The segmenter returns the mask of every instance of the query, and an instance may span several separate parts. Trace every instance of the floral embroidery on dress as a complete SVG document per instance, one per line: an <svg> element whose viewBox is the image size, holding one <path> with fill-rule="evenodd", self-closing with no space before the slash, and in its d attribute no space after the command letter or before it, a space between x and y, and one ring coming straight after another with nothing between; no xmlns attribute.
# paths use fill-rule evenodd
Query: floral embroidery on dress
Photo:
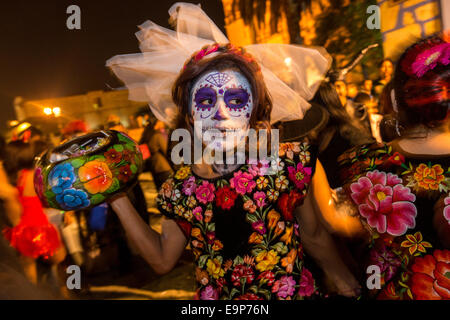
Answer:
<svg viewBox="0 0 450 320"><path fill-rule="evenodd" d="M175 172L174 177L166 181L162 186L157 199L158 205L163 214L177 221L186 221L191 225L189 241L196 260L196 280L198 284L197 299L227 299L248 300L271 299L303 299L320 294L311 270L305 267L304 256L299 236L298 226L294 218L294 209L303 202L313 175L316 157L309 142L280 144L280 157L272 166L275 174L268 174L271 164L267 162L251 163L242 166L232 174L216 179L203 179L195 175L189 166L184 166ZM248 252L228 258L223 254L225 242L217 236L216 215L225 215L236 211L242 214L250 229L247 240Z"/></svg>
<svg viewBox="0 0 450 320"><path fill-rule="evenodd" d="M434 204L444 197L442 214L446 220L450 222L450 171L449 158L444 158L425 162L420 159L408 158L394 150L392 146L381 144L375 144L354 148L344 153L338 160L341 167L340 176L343 182L344 189L358 210L362 224L369 230L370 238L366 253L366 265L377 265L381 272L381 289L371 293L379 299L450 299L450 251L443 249L438 239L428 240L424 235L430 236L429 227L424 226L424 220L428 219L430 226L434 212ZM420 224L418 219L419 215L423 217Z"/></svg>

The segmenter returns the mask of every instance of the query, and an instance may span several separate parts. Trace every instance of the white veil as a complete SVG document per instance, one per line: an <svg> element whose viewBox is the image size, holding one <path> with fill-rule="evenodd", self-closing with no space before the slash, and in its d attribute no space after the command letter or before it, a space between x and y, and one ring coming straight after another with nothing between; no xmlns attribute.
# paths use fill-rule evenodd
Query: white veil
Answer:
<svg viewBox="0 0 450 320"><path fill-rule="evenodd" d="M147 21L138 27L142 29L136 33L142 53L119 55L112 57L106 62L106 66L112 69L116 76L124 82L129 91L129 100L148 102L152 111L158 119L170 124L176 115L177 109L172 100L171 93L172 86L183 66L193 53L199 50L206 45L214 43L224 44L230 42L227 38L199 6L187 3L175 3L169 10L170 19L177 22L175 31L164 28L151 21ZM273 106L271 117L271 123L301 119L310 105L307 101L313 97L331 64L331 58L324 49L284 44L254 44L244 47L248 52L253 55L260 66L266 86L272 98Z"/></svg>

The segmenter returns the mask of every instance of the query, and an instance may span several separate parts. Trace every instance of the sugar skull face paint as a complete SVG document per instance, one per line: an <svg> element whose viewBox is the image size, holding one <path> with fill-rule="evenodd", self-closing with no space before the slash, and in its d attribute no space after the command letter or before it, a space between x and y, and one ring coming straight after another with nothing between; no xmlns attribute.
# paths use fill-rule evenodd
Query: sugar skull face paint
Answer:
<svg viewBox="0 0 450 320"><path fill-rule="evenodd" d="M245 140L245 136L249 128L249 122L253 107L253 99L251 87L248 81L242 73L231 69L227 69L223 71L218 71L214 70L203 75L195 82L191 94L191 100L190 109L191 115L194 121L201 121L202 125L202 134L209 130L214 129L220 132L220 136L216 136L214 144L214 149L223 151L232 149ZM230 139L231 135L235 138ZM228 141L225 136L229 137Z"/></svg>

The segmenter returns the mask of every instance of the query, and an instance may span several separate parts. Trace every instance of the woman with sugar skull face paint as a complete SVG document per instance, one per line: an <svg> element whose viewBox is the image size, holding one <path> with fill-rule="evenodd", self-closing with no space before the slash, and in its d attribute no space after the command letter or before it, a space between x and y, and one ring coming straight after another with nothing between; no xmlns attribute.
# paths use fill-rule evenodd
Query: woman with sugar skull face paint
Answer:
<svg viewBox="0 0 450 320"><path fill-rule="evenodd" d="M172 99L178 110L174 128L186 129L195 137L204 139L206 135L213 134L212 144L203 143L202 149L212 148L213 153L235 151L245 144L245 163L223 163L202 161L181 166L162 186L157 201L160 211L168 218L164 221L161 235L155 232L144 223L125 196L118 196L111 204L128 233L135 241L142 255L155 271L162 274L173 268L188 242L195 256L198 299L307 299L324 297L326 289L320 276L322 270L335 289L334 293L352 297L357 296L358 284L341 260L329 234L321 223L320 211L329 208L328 198L318 191L318 186L326 179L322 168L316 160L316 149L308 140L279 144L279 158L272 162L261 160L252 162L249 158L250 150L256 144L250 144L246 134L253 129L270 129L273 104L268 90L265 83L269 76L263 74L260 63L244 49L227 44L211 43L190 57L175 80L172 89ZM118 59L107 62L120 77ZM201 130L195 129L200 122Z"/></svg>

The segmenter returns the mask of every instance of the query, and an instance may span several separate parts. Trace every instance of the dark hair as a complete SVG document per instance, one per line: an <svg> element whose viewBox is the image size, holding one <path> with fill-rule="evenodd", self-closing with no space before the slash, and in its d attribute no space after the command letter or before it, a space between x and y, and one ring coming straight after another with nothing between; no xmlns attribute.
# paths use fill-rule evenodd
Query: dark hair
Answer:
<svg viewBox="0 0 450 320"><path fill-rule="evenodd" d="M418 55L437 45L447 43L440 37L435 35L425 39L421 40L407 48L398 61L393 80L395 93L395 99L398 110L398 115L400 123L406 131L419 125L423 125L429 128L433 128L442 125L448 118L450 107L450 102L448 93L450 86L450 66L438 64L432 69L428 70L422 76L418 76L411 71L411 67Z"/></svg>
<svg viewBox="0 0 450 320"><path fill-rule="evenodd" d="M33 144L24 142L20 140L16 140L18 141L13 141L7 144L5 148L4 165L5 170L10 180L10 184L16 185L17 181L17 176L20 170L25 169L32 169L35 156L35 149Z"/></svg>
<svg viewBox="0 0 450 320"><path fill-rule="evenodd" d="M272 102L270 96L266 87L259 67L242 48L237 48L229 44L225 45L216 45L218 54L210 58L204 57L199 60L194 58L198 56L198 52L194 54L180 73L174 84L172 91L172 97L174 102L178 108L178 115L176 121L176 128L191 128L189 107L192 87L196 80L208 71L215 69L220 71L229 68L234 68L241 72L246 78L250 84L252 89L254 107L250 119L250 128L263 128L270 129L270 116L272 108ZM212 46L207 46L202 49L206 50Z"/></svg>
<svg viewBox="0 0 450 320"><path fill-rule="evenodd" d="M383 89L379 97L379 110L380 114L384 115L393 113L394 112L391 98L391 91L393 88L393 82L392 80L386 84Z"/></svg>
<svg viewBox="0 0 450 320"><path fill-rule="evenodd" d="M326 148L332 137L327 137L335 132L332 130L333 126L340 134L343 138L347 139L352 146L368 143L373 141L373 139L366 128L350 117L341 103L338 95L334 87L331 83L323 81L312 101L324 107L329 114L329 121L326 128L321 135L321 144L320 149L323 150Z"/></svg>

